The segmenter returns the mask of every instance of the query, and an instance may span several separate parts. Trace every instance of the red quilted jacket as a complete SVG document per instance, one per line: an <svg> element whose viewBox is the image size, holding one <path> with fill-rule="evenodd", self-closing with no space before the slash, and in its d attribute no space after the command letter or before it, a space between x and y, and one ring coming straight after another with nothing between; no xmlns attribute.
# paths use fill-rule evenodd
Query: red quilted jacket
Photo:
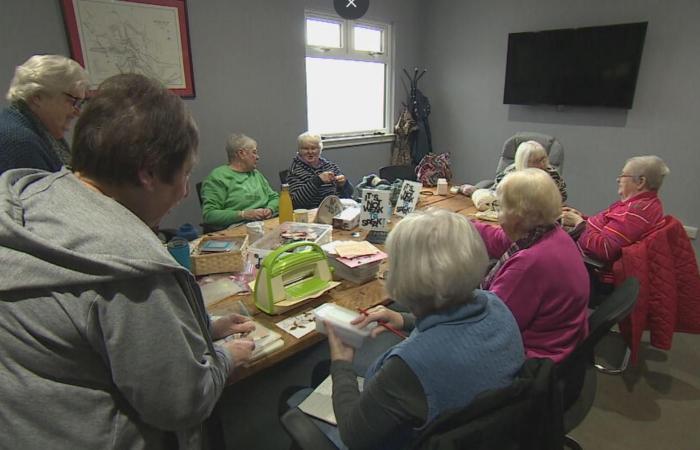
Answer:
<svg viewBox="0 0 700 450"><path fill-rule="evenodd" d="M650 330L651 344L655 347L666 350L671 349L673 331L696 333L700 333L700 278L693 248L681 223L670 215L665 217L665 225L642 240L634 244L623 248L621 258L614 263L613 268L616 284L631 276L636 277L641 284L637 303L629 317L620 323L621 330L631 350L631 363L636 364L642 334L645 329Z"/></svg>

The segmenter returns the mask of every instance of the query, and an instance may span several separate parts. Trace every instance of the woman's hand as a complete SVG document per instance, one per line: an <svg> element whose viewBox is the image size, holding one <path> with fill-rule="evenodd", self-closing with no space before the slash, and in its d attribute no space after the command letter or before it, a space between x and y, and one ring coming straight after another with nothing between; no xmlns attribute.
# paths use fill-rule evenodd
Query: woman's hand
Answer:
<svg viewBox="0 0 700 450"><path fill-rule="evenodd" d="M226 316L220 317L212 323L212 338L216 340L224 338L232 334L237 333L247 334L251 332L255 329L255 323L250 319L252 318L239 314L233 313Z"/></svg>
<svg viewBox="0 0 700 450"><path fill-rule="evenodd" d="M561 216L561 221L563 226L568 227L576 227L580 223L584 221L580 214L577 214L574 209L573 211L564 211Z"/></svg>
<svg viewBox="0 0 700 450"><path fill-rule="evenodd" d="M271 210L267 208L260 208L256 209L246 210L241 212L241 217L245 220L263 220L268 218L272 216Z"/></svg>
<svg viewBox="0 0 700 450"><path fill-rule="evenodd" d="M346 182L346 178L343 174L335 176L335 181L338 185L343 186Z"/></svg>
<svg viewBox="0 0 700 450"><path fill-rule="evenodd" d="M226 341L222 344L229 352L234 362L234 367L238 367L246 365L249 362L256 345L252 339L244 338L234 339Z"/></svg>
<svg viewBox="0 0 700 450"><path fill-rule="evenodd" d="M329 171L327 171L319 174L318 175L322 182L326 184L332 183L336 180L336 176L333 172Z"/></svg>
<svg viewBox="0 0 700 450"><path fill-rule="evenodd" d="M328 338L331 360L335 361L339 360L343 361L352 362L354 357L354 348L343 343L337 335L336 335L332 325L328 322L324 321L325 326L328 334Z"/></svg>
<svg viewBox="0 0 700 450"><path fill-rule="evenodd" d="M403 316L399 313L380 305L369 309L366 315L361 315L350 323L360 328L365 328L370 322L379 322L384 323L398 330L403 329L404 323ZM381 326L376 326L371 332L371 336L374 337L387 330Z"/></svg>

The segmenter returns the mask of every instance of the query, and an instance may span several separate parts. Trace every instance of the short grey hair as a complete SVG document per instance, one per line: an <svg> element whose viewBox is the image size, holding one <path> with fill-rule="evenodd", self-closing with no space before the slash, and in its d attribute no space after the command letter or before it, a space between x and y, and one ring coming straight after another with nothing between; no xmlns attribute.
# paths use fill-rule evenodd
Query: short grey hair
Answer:
<svg viewBox="0 0 700 450"><path fill-rule="evenodd" d="M298 136L297 140L298 148L300 150L303 144L310 143L318 144L321 151L323 150L323 144L321 135L319 134L307 131Z"/></svg>
<svg viewBox="0 0 700 450"><path fill-rule="evenodd" d="M532 140L520 144L517 149L514 160L515 170L522 170L528 168L529 160L532 156L547 156L546 150L539 142Z"/></svg>
<svg viewBox="0 0 700 450"><path fill-rule="evenodd" d="M522 228L529 231L538 226L554 224L561 214L562 198L559 190L549 174L537 168L529 168L512 172L505 176L497 188L497 197L501 210L501 214L509 214L519 218Z"/></svg>
<svg viewBox="0 0 700 450"><path fill-rule="evenodd" d="M444 209L431 208L421 212L415 212L408 215L397 224L388 236L386 246L389 257L389 271L386 284L387 291L394 300L406 306L415 314L420 317L434 311L465 303L473 298L472 291L478 287L486 272L488 264L488 255L483 241L474 226L463 216Z"/></svg>
<svg viewBox="0 0 700 450"><path fill-rule="evenodd" d="M625 165L631 173L629 174L639 177L645 177L647 188L652 191L658 191L662 185L665 176L669 174L670 170L663 160L657 156L653 155L647 155L643 156L638 156L630 158L626 161Z"/></svg>
<svg viewBox="0 0 700 450"><path fill-rule="evenodd" d="M250 150L257 147L257 142L253 139L241 133L235 133L230 135L226 143L226 150L229 163L238 159L237 152L238 150L245 149Z"/></svg>
<svg viewBox="0 0 700 450"><path fill-rule="evenodd" d="M89 81L87 72L75 61L60 55L34 55L21 65L16 67L6 98L11 104L20 101L28 101L32 96L42 93L57 94L83 87L87 89Z"/></svg>

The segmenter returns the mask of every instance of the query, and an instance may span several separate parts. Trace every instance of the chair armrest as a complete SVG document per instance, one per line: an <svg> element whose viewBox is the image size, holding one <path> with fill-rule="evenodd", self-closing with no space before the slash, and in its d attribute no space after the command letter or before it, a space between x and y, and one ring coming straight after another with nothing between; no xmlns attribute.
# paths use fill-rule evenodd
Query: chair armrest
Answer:
<svg viewBox="0 0 700 450"><path fill-rule="evenodd" d="M606 267L605 263L595 259L588 256L583 255L583 259L585 264L588 266L594 267L595 268L602 269Z"/></svg>
<svg viewBox="0 0 700 450"><path fill-rule="evenodd" d="M490 179L492 180L484 180L480 181L473 186L478 189L487 189L491 187L494 183L494 180Z"/></svg>
<svg viewBox="0 0 700 450"><path fill-rule="evenodd" d="M303 450L338 450L330 440L314 423L310 417L297 408L291 408L280 417L281 423L294 442Z"/></svg>

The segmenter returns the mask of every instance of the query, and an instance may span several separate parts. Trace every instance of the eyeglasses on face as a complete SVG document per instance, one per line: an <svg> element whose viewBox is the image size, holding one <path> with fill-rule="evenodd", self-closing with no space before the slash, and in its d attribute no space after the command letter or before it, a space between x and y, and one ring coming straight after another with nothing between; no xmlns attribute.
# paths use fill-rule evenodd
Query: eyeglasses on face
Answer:
<svg viewBox="0 0 700 450"><path fill-rule="evenodd" d="M66 92L62 93L71 99L72 103L72 107L79 111L80 111L82 107L85 103L87 100L87 98L80 98Z"/></svg>
<svg viewBox="0 0 700 450"><path fill-rule="evenodd" d="M637 179L642 177L641 176L624 174L619 174L616 179L618 182L623 178L633 178Z"/></svg>
<svg viewBox="0 0 700 450"><path fill-rule="evenodd" d="M302 146L299 150L307 153L315 153L320 152L320 146L314 146L308 145L310 146Z"/></svg>

